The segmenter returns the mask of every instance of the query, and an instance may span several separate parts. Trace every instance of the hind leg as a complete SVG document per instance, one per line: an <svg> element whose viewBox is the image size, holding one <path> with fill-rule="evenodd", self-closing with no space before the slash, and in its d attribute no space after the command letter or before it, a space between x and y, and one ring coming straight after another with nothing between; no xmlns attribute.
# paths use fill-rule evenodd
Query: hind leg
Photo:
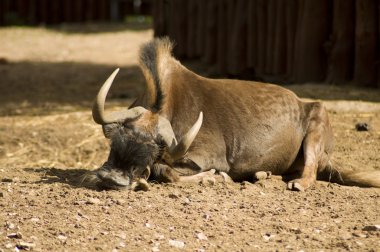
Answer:
<svg viewBox="0 0 380 252"><path fill-rule="evenodd" d="M303 143L304 163L299 170L299 178L292 180L288 183L288 190L304 191L315 183L317 175L318 168L326 166L329 160L329 157L333 147L333 136L331 127L328 118L327 112L321 103L316 102L307 105L312 106L310 111L307 131Z"/></svg>

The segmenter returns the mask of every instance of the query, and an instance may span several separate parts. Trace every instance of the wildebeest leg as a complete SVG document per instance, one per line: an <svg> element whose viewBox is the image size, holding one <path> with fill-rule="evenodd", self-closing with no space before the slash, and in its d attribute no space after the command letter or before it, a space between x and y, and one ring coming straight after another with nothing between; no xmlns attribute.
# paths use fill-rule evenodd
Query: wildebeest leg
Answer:
<svg viewBox="0 0 380 252"><path fill-rule="evenodd" d="M326 166L329 159L329 153L332 148L332 130L328 119L327 112L321 103L317 102L310 104L311 108L309 115L309 123L303 143L304 163L300 170L300 178L295 179L288 182L288 189L299 191L303 191L311 186L315 183L317 174L318 168Z"/></svg>
<svg viewBox="0 0 380 252"><path fill-rule="evenodd" d="M181 174L181 168L173 168L163 164L157 164L153 166L151 175L150 180L154 180L158 182L171 183L176 182L195 183L206 182L211 180L215 182L215 176L220 182L220 178L224 182L228 183L233 181L227 174L223 172L219 172L219 175L215 174L215 168L205 172L201 172L193 175L185 175Z"/></svg>

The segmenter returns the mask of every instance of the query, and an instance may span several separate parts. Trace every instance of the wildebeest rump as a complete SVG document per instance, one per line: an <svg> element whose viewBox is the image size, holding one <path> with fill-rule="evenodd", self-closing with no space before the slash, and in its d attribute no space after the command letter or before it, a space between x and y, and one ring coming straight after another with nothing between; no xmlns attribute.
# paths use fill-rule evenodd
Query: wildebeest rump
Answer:
<svg viewBox="0 0 380 252"><path fill-rule="evenodd" d="M147 178L169 182L198 181L216 171L237 181L251 179L257 171L268 171L278 175L290 175L294 178L288 182L288 188L294 190L304 190L313 185L318 175L328 175L328 178L341 183L380 187L380 171L353 173L334 167L332 160L333 144L333 135L327 112L321 102L303 102L292 92L279 86L271 84L238 80L204 78L187 69L171 56L172 44L167 38L155 39L141 47L140 56L140 65L146 80L146 91L126 110L106 114L104 108L106 95L118 70L113 73L99 91L93 107L93 119L103 126L105 136L111 139L111 148L108 161L96 172L101 184L106 187L113 188L129 187L134 179Z"/></svg>

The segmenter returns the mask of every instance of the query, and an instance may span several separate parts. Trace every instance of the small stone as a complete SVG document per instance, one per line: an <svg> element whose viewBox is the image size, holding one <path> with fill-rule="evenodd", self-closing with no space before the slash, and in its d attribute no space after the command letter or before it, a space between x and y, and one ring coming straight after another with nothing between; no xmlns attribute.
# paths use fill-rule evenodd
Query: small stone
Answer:
<svg viewBox="0 0 380 252"><path fill-rule="evenodd" d="M380 231L380 225L368 225L364 227L363 230L366 231Z"/></svg>
<svg viewBox="0 0 380 252"><path fill-rule="evenodd" d="M265 234L261 237L263 237L265 241L269 241L270 239L274 237L274 235L269 234Z"/></svg>
<svg viewBox="0 0 380 252"><path fill-rule="evenodd" d="M367 238L367 234L356 232L354 232L353 235L354 236L362 238Z"/></svg>
<svg viewBox="0 0 380 252"><path fill-rule="evenodd" d="M29 250L35 247L36 245L33 243L20 241L16 246L18 249L25 250Z"/></svg>
<svg viewBox="0 0 380 252"><path fill-rule="evenodd" d="M67 237L63 235L58 235L57 238L62 241L66 241L67 239Z"/></svg>
<svg viewBox="0 0 380 252"><path fill-rule="evenodd" d="M127 247L125 246L127 245L123 242L120 242L117 246L116 248L119 249Z"/></svg>
<svg viewBox="0 0 380 252"><path fill-rule="evenodd" d="M8 229L14 229L15 227L16 226L12 223L8 222L7 221L6 226Z"/></svg>
<svg viewBox="0 0 380 252"><path fill-rule="evenodd" d="M145 227L150 228L151 227L150 223L146 222L148 223L145 223Z"/></svg>
<svg viewBox="0 0 380 252"><path fill-rule="evenodd" d="M356 124L355 127L357 131L369 131L370 129L370 125L368 123L362 122L360 122Z"/></svg>
<svg viewBox="0 0 380 252"><path fill-rule="evenodd" d="M173 247L179 248L180 249L184 248L185 244L183 241L177 240L169 240L169 245Z"/></svg>
<svg viewBox="0 0 380 252"><path fill-rule="evenodd" d="M197 239L202 240L208 240L207 236L203 233L201 232L200 232L196 234Z"/></svg>
<svg viewBox="0 0 380 252"><path fill-rule="evenodd" d="M97 205L101 203L101 201L97 198L89 198L88 200L87 198L86 204L88 204Z"/></svg>
<svg viewBox="0 0 380 252"><path fill-rule="evenodd" d="M189 197L188 199L187 196L184 200L184 204L183 202L184 205L189 205L190 203Z"/></svg>
<svg viewBox="0 0 380 252"><path fill-rule="evenodd" d="M158 252L161 250L156 246L155 246L151 248L152 252Z"/></svg>
<svg viewBox="0 0 380 252"><path fill-rule="evenodd" d="M344 233L339 236L339 237L344 240L348 240L352 238L352 235L349 233Z"/></svg>
<svg viewBox="0 0 380 252"><path fill-rule="evenodd" d="M11 233L6 236L9 238L18 239L22 239L23 235L19 232L15 233Z"/></svg>
<svg viewBox="0 0 380 252"><path fill-rule="evenodd" d="M35 222L39 222L40 219L35 217L34 217L30 219L32 220L30 221Z"/></svg>
<svg viewBox="0 0 380 252"><path fill-rule="evenodd" d="M120 233L115 236L124 240L127 238L126 234L124 233Z"/></svg>

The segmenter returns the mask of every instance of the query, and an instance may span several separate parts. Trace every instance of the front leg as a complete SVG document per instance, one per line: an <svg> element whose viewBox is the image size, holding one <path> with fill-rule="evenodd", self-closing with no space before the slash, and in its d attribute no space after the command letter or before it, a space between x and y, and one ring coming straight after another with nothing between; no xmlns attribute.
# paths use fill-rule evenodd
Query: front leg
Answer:
<svg viewBox="0 0 380 252"><path fill-rule="evenodd" d="M215 168L208 171L198 173L194 175L187 175L181 174L181 167L175 167L173 168L163 164L154 164L151 175L149 179L154 180L158 182L169 183L181 182L182 183L198 183L213 180L215 181L215 177L218 176L223 178L223 181L228 182L232 181L228 175L224 173L220 173L220 175L215 175Z"/></svg>

